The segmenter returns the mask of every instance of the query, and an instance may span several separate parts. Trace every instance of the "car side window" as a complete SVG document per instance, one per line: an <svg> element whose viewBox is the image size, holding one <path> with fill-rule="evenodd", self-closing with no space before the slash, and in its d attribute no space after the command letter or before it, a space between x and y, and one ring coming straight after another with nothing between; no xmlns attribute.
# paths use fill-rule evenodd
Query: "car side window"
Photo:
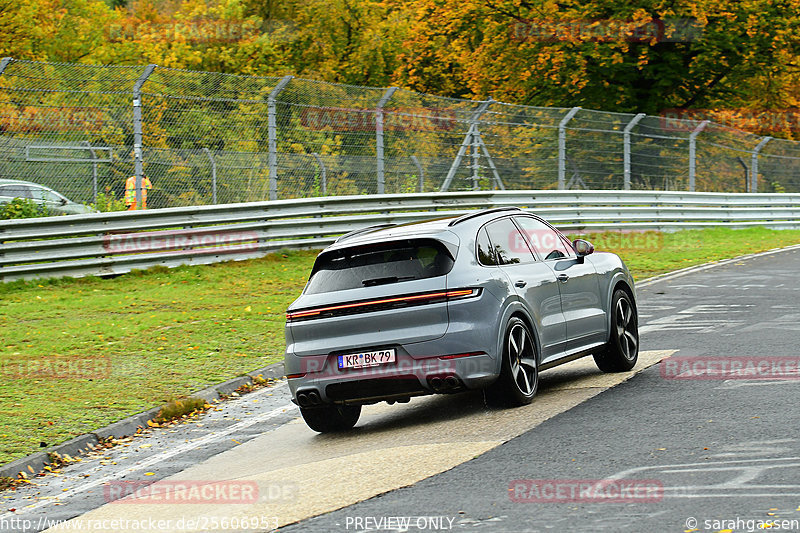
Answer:
<svg viewBox="0 0 800 533"><path fill-rule="evenodd" d="M57 203L63 203L61 202L66 199L60 195L52 191L45 189L41 189L42 199L48 202Z"/></svg>
<svg viewBox="0 0 800 533"><path fill-rule="evenodd" d="M485 228L481 228L478 233L476 244L478 261L481 265L488 266L494 266L498 265L494 249L492 246Z"/></svg>
<svg viewBox="0 0 800 533"><path fill-rule="evenodd" d="M20 185L7 185L0 188L0 195L13 198L33 198L30 188L26 186Z"/></svg>
<svg viewBox="0 0 800 533"><path fill-rule="evenodd" d="M31 198L41 201L46 199L46 195L44 189L40 187L30 187L31 194Z"/></svg>
<svg viewBox="0 0 800 533"><path fill-rule="evenodd" d="M534 256L522 235L509 217L487 224L485 227L487 233L496 257L497 263L500 265L534 263Z"/></svg>
<svg viewBox="0 0 800 533"><path fill-rule="evenodd" d="M548 260L565 258L573 255L559 234L548 225L532 217L515 217L515 221L519 224L531 245L543 259Z"/></svg>

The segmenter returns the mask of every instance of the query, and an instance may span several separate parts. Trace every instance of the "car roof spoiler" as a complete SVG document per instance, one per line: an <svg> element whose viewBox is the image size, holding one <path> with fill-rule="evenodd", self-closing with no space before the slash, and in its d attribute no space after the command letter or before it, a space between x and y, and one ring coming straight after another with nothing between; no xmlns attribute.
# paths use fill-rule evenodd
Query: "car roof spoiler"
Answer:
<svg viewBox="0 0 800 533"><path fill-rule="evenodd" d="M470 219L488 214L500 212L511 211L523 211L519 207L511 206L506 207L502 207L494 208L486 210L478 210L474 212L468 213L457 218L452 221L447 225L451 227Z"/></svg>
<svg viewBox="0 0 800 533"><path fill-rule="evenodd" d="M335 240L334 243L337 243L355 236L361 234L371 231L381 229L392 227L396 225L395 223L386 223L382 224L373 225L368 227L355 230L342 235Z"/></svg>

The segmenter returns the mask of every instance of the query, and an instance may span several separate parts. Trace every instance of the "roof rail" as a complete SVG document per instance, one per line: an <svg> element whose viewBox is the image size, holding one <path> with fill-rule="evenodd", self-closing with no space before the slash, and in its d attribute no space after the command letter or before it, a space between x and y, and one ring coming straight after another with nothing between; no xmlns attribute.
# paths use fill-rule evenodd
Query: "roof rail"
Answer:
<svg viewBox="0 0 800 533"><path fill-rule="evenodd" d="M392 227L396 225L395 223L384 223L370 226L352 231L338 237L334 242L337 243L341 241L366 232L379 229L385 228Z"/></svg>
<svg viewBox="0 0 800 533"><path fill-rule="evenodd" d="M502 207L494 208L486 210L477 210L474 212L468 213L457 218L449 223L448 226L453 226L470 219L487 214L499 212L510 211L523 211L519 207L509 206L507 207Z"/></svg>

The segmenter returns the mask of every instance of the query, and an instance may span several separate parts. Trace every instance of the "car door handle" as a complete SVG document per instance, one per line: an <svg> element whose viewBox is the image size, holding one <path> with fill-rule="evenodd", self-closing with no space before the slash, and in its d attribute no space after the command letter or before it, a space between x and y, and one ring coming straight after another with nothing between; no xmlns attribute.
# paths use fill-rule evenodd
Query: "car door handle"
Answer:
<svg viewBox="0 0 800 533"><path fill-rule="evenodd" d="M515 282L515 286L519 288L522 288L526 286L527 282L523 280L519 280Z"/></svg>
<svg viewBox="0 0 800 533"><path fill-rule="evenodd" d="M567 282L569 280L569 276L567 274L563 274L563 273L557 276L558 281L559 281L563 283Z"/></svg>

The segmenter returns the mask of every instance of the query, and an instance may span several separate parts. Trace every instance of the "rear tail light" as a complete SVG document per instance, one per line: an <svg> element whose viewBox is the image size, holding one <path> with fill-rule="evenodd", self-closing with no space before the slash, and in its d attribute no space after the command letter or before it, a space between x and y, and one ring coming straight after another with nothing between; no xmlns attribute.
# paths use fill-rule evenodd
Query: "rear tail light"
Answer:
<svg viewBox="0 0 800 533"><path fill-rule="evenodd" d="M292 311L286 313L287 322L362 313L390 309L422 305L480 296L481 288L467 288L423 293L346 303L336 305Z"/></svg>

